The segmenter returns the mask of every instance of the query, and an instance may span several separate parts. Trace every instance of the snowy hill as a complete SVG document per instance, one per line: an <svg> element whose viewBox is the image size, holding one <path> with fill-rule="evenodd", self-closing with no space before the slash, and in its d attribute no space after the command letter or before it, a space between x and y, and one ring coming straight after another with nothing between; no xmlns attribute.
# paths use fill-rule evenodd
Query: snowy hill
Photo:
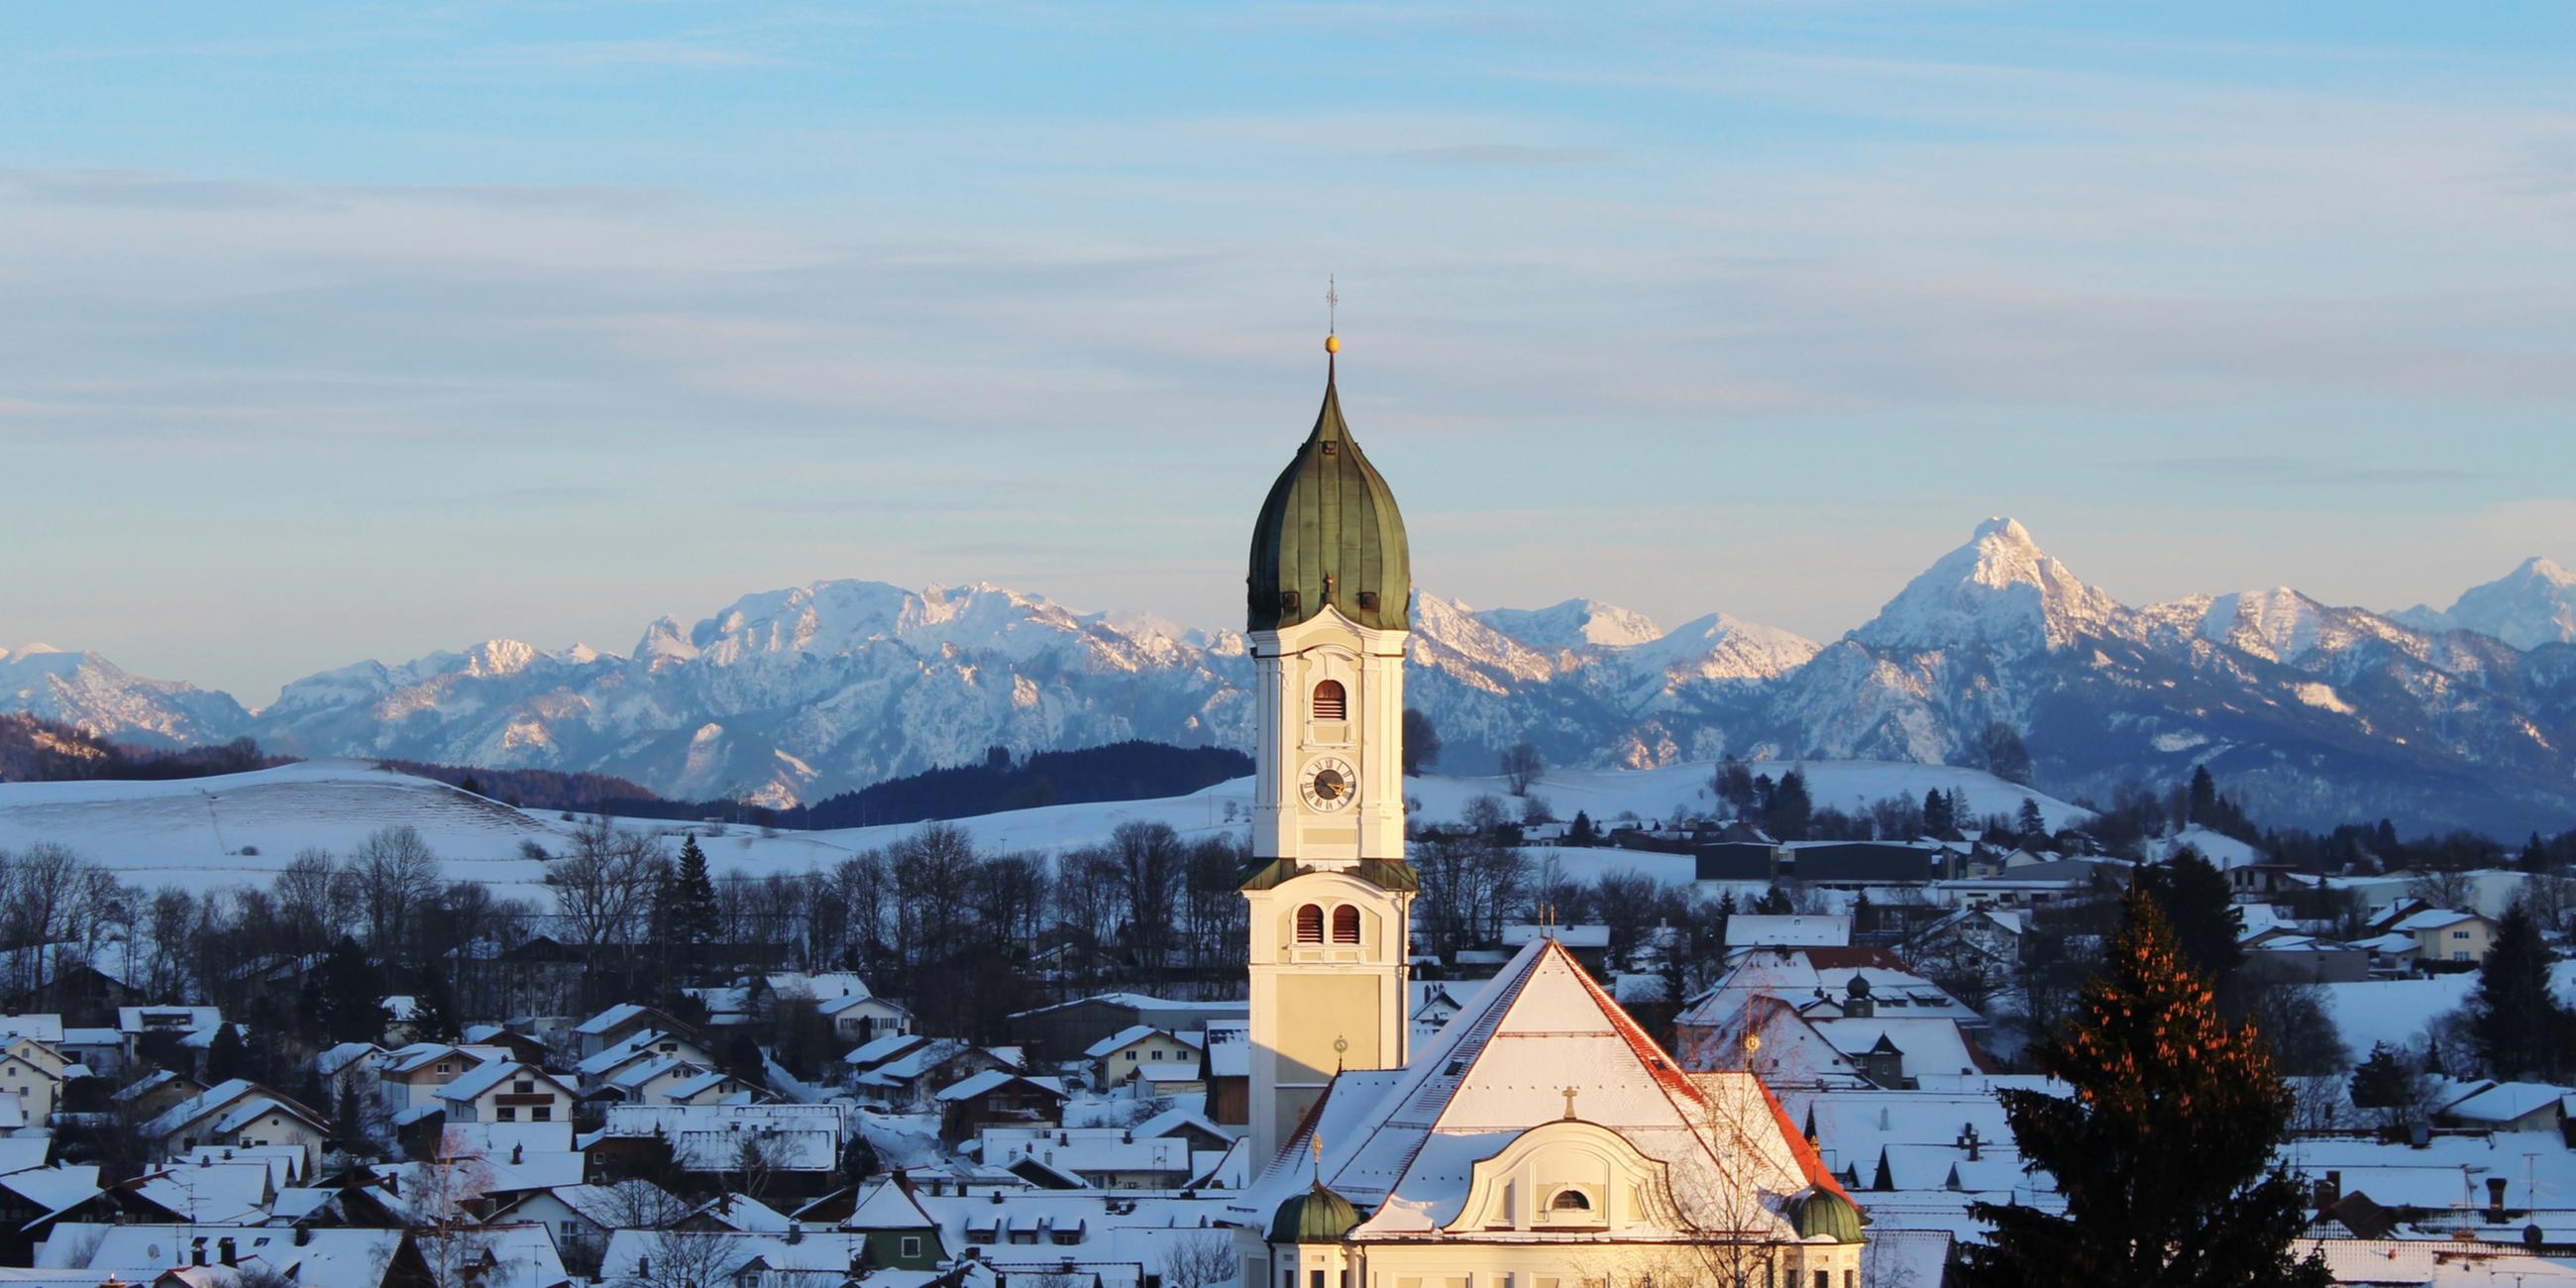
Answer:
<svg viewBox="0 0 2576 1288"><path fill-rule="evenodd" d="M2000 720L2025 734L2043 784L2061 795L2106 794L2128 779L2170 784L2206 762L2267 821L2314 824L2389 814L2410 829L2463 826L2509 835L2576 824L2576 646L2554 636L2569 607L2568 575L2542 560L2465 595L2435 629L2278 588L2127 606L2045 551L2021 523L1996 517L1898 591L1872 620L1827 645L1716 612L1666 631L1640 614L1582 598L1539 609L1478 608L1418 590L1406 693L1444 738L1443 768L1478 771L1521 740L1558 765L1643 768L1726 755L1972 763L1982 730ZM977 761L996 745L1020 754L1139 738L1181 745L1249 745L1250 667L1241 635L1123 614L1084 613L992 584L916 589L837 579L746 596L690 624L668 615L644 627L630 654L492 640L395 664L367 661L298 680L255 716L222 694L131 675L90 654L0 654L0 711L30 710L113 736L163 743L214 743L247 734L275 752L613 773L671 797L795 804L933 767Z"/></svg>
<svg viewBox="0 0 2576 1288"><path fill-rule="evenodd" d="M346 859L371 832L391 826L415 827L452 877L485 881L499 896L545 901L544 864L527 849L566 853L578 824L553 814L524 811L439 783L348 760L321 760L256 772L186 780L0 783L0 851L58 842L137 885L205 890L268 882L299 851L316 847ZM1186 837L1246 832L1253 780L1244 777L1182 797L1041 807L959 820L983 851L1051 854L1108 841L1119 825L1140 820L1166 823ZM2038 800L2052 827L2082 819L2084 810L1964 768L1879 763L1809 762L1799 765L1818 804L1845 807L1892 795L1959 789L1976 813L2012 813L2027 795ZM851 854L892 845L919 830L917 824L805 832L630 821L619 825L668 834L696 830L715 870L759 875L826 870ZM1693 762L1644 771L1554 770L1535 790L1567 818L1583 810L1604 822L1630 813L1649 818L1710 812L1711 763ZM1406 781L1426 820L1455 821L1478 794L1504 795L1501 779L1427 775ZM1605 870L1636 868L1675 882L1689 880L1689 858L1604 849L1555 851L1568 874L1582 880Z"/></svg>

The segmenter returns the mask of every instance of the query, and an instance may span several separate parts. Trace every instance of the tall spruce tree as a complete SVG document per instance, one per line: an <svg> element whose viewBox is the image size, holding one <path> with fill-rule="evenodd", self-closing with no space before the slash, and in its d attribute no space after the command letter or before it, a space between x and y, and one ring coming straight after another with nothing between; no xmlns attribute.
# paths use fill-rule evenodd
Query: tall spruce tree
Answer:
<svg viewBox="0 0 2576 1288"><path fill-rule="evenodd" d="M717 901L706 858L693 834L686 835L678 857L671 895L668 930L673 947L696 948L712 943L716 935L718 918Z"/></svg>
<svg viewBox="0 0 2576 1288"><path fill-rule="evenodd" d="M2216 820L2217 796L2215 782L2206 765L2196 767L2189 784L2187 803L2188 807L2187 822L2208 826Z"/></svg>
<svg viewBox="0 0 2576 1288"><path fill-rule="evenodd" d="M1956 828L1957 822L1953 812L1951 798L1946 794L1936 789L1927 791L1923 804L1924 824L1927 834L1938 837L1945 836Z"/></svg>
<svg viewBox="0 0 2576 1288"><path fill-rule="evenodd" d="M2473 1035L2486 1072L2501 1080L2559 1078L2569 1065L2566 1044L2576 1023L2550 992L2548 977L2550 955L2528 910L2518 900L2498 922L2495 938L2480 968L2479 980L2470 1002Z"/></svg>
<svg viewBox="0 0 2576 1288"><path fill-rule="evenodd" d="M2139 869L2139 881L2156 899L2181 948L2195 968L2218 984L2226 985L2245 955L2240 943L2243 914L2234 901L2226 876L2198 854L2187 848L2165 863Z"/></svg>
<svg viewBox="0 0 2576 1288"><path fill-rule="evenodd" d="M318 1037L329 1042L382 1040L386 1024L381 976L373 962L352 937L344 935L329 949L319 967L306 976L302 1008Z"/></svg>
<svg viewBox="0 0 2576 1288"><path fill-rule="evenodd" d="M2003 1288L2319 1288L2332 1282L2322 1262L2293 1260L2291 1249L2305 1222L2301 1186L2272 1156L2286 1129L2292 1101L2259 1034L2221 1019L2210 984L2183 953L2156 899L2138 885L2123 900L2125 918L2099 974L2085 986L2071 1031L2036 1048L2041 1069L2071 1085L2068 1098L2023 1089L1998 1092L2029 1169L2049 1172L2067 1203L2062 1214L2031 1206L1976 1203L1970 1211L1993 1227L1989 1243L1965 1250L1971 1282Z"/></svg>

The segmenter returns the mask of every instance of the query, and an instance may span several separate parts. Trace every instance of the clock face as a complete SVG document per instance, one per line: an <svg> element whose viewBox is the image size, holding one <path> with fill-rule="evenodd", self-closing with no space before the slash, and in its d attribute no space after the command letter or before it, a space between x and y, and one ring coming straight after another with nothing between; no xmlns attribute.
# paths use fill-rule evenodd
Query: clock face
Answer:
<svg viewBox="0 0 2576 1288"><path fill-rule="evenodd" d="M1323 757L1308 763L1300 788L1305 803L1312 809L1329 812L1344 808L1355 798L1357 789L1356 773L1348 763L1333 757Z"/></svg>

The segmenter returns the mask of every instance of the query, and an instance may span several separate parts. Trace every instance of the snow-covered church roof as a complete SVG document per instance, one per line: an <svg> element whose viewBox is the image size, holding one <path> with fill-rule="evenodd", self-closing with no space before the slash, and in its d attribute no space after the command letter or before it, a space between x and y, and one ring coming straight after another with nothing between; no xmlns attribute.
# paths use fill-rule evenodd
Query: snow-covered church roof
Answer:
<svg viewBox="0 0 2576 1288"><path fill-rule="evenodd" d="M1813 1188L1841 1189L1759 1080L1744 1073L1687 1074L1596 984L1560 943L1543 939L1527 946L1403 1070L1344 1072L1335 1081L1257 1181L1230 1206L1245 1221L1266 1220L1279 1203L1317 1180L1372 1214L1351 1237L1398 1236L1442 1228L1457 1219L1466 1204L1476 1164L1498 1155L1526 1132L1571 1118L1608 1130L1668 1169L1674 1198L1685 1218L1708 1228L1740 1228L1745 1211L1760 1210L1765 1223L1778 1222L1779 1199Z"/></svg>

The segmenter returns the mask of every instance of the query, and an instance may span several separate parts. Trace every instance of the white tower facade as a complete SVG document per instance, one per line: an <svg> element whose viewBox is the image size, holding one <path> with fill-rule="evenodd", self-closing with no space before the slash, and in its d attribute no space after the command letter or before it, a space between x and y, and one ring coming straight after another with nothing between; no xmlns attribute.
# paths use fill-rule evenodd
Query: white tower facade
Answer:
<svg viewBox="0 0 2576 1288"><path fill-rule="evenodd" d="M1410 907L1419 883L1405 858L1402 765L1403 670L1411 587L1404 533L1391 493L1350 437L1330 378L1316 427L1272 489L1255 529L1249 581L1248 647L1255 661L1260 705L1252 840L1258 865L1242 889L1249 905L1250 1019L1249 1118L1255 1166L1266 1166L1339 1069L1398 1069L1407 1061Z"/></svg>

